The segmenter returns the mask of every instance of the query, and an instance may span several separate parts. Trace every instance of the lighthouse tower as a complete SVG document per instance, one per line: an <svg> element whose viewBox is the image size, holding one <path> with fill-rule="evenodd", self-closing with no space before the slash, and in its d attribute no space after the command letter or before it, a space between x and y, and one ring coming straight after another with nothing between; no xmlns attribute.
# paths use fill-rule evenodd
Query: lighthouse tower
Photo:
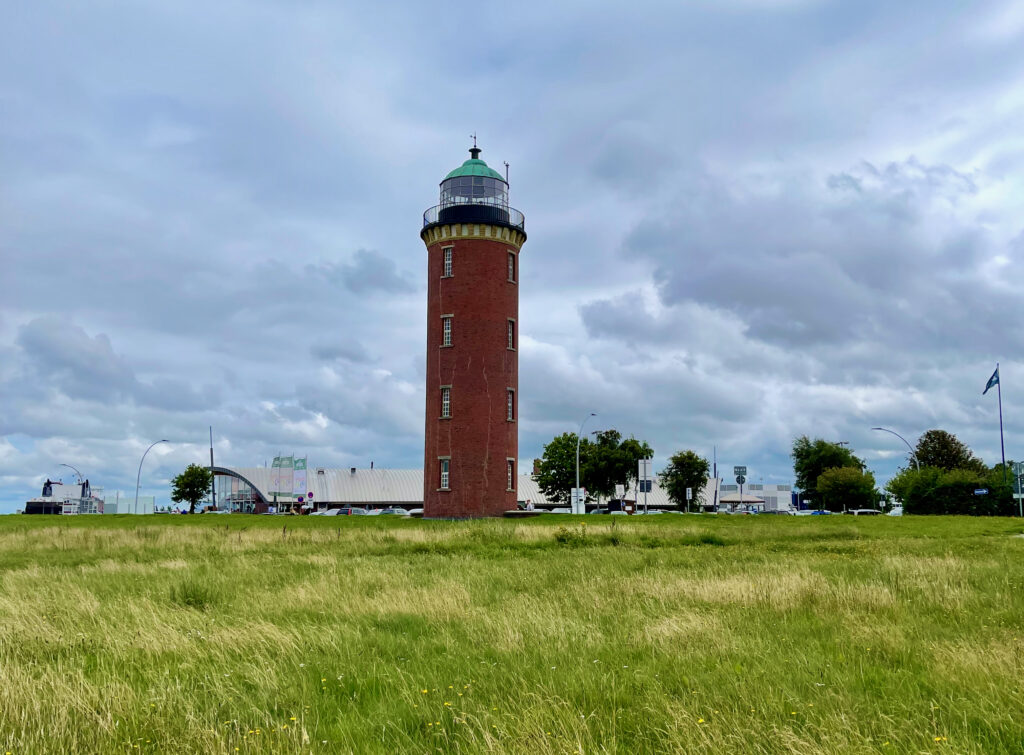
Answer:
<svg viewBox="0 0 1024 755"><path fill-rule="evenodd" d="M425 444L424 469L424 516L439 518L495 517L516 506L518 440L519 254L526 237L523 213L508 206L508 181L482 161L474 140L469 159L446 176L440 185L440 203L425 212L421 237L428 250L428 273Z"/></svg>

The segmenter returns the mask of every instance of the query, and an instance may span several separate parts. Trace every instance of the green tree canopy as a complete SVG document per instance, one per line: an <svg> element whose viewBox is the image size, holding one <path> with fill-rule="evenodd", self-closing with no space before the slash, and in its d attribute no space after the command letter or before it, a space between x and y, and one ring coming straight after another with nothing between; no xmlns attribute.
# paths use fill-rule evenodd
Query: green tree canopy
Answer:
<svg viewBox="0 0 1024 755"><path fill-rule="evenodd" d="M903 505L905 513L912 514L1013 515L1017 510L1012 494L1012 484L1004 484L1001 466L997 466L990 470L980 471L965 469L945 470L931 466L914 469L905 469L891 479L886 487Z"/></svg>
<svg viewBox="0 0 1024 755"><path fill-rule="evenodd" d="M848 509L877 508L878 496L874 478L871 472L852 466L826 468L817 478L816 489L821 496L823 506L832 511L843 511Z"/></svg>
<svg viewBox="0 0 1024 755"><path fill-rule="evenodd" d="M576 433L563 433L554 437L544 448L544 453L537 462L537 485L548 500L563 503L569 503L569 491L576 486ZM590 441L584 437L580 445L580 485L584 485L583 480L583 460L590 451Z"/></svg>
<svg viewBox="0 0 1024 755"><path fill-rule="evenodd" d="M209 468L194 464L190 464L184 471L172 480L172 489L171 500L177 503L188 502L190 506L189 513L194 513L196 504L204 498L211 491L212 473Z"/></svg>
<svg viewBox="0 0 1024 755"><path fill-rule="evenodd" d="M972 453L970 449L953 434L940 429L932 429L922 434L917 443L915 453L918 462L921 467L932 467L943 470L967 469L979 473L986 471L986 465Z"/></svg>
<svg viewBox="0 0 1024 755"><path fill-rule="evenodd" d="M695 498L708 482L710 467L708 460L691 450L679 451L670 457L668 466L659 474L660 485L664 488L670 500L677 505L689 508L689 503L686 498L686 489L691 488Z"/></svg>
<svg viewBox="0 0 1024 755"><path fill-rule="evenodd" d="M792 449L792 456L794 464L795 485L803 491L817 490L817 482L819 477L826 469L848 467L863 469L864 463L848 449L839 444L826 441L819 438L812 441L806 435L795 438Z"/></svg>
<svg viewBox="0 0 1024 755"><path fill-rule="evenodd" d="M614 429L597 432L595 442L583 437L580 443L580 485L592 493L608 496L613 495L615 484L627 484L636 478L638 459L651 457L654 453L648 443L631 438L623 440L620 433ZM570 489L575 486L577 434L568 432L555 437L546 445L537 465L536 481L547 499L561 503L569 503Z"/></svg>
<svg viewBox="0 0 1024 755"><path fill-rule="evenodd" d="M639 441L632 437L624 440L617 430L612 429L596 432L596 439L588 450L585 466L586 489L605 497L612 497L616 484L628 485L637 478L639 460L653 456L653 449L644 441Z"/></svg>

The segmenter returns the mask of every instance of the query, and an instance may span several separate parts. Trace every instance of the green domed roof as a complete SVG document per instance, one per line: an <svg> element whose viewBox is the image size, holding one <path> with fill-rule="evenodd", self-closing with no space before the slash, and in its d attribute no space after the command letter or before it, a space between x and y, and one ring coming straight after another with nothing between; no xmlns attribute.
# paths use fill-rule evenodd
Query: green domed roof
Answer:
<svg viewBox="0 0 1024 755"><path fill-rule="evenodd" d="M473 156L458 167L445 176L445 180L455 177L466 176L482 176L494 178L505 182L505 178L498 172L488 166L484 160L478 158L480 150L475 147L469 151Z"/></svg>

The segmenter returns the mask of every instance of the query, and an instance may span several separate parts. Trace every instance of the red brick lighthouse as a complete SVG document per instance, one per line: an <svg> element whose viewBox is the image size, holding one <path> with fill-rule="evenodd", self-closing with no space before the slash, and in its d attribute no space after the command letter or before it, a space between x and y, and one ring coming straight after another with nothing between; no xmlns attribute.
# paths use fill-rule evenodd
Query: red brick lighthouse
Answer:
<svg viewBox="0 0 1024 755"><path fill-rule="evenodd" d="M508 181L479 158L481 150L474 145L469 159L447 175L440 185L440 203L425 212L421 236L428 250L428 273L425 446L424 469L424 517L458 518L496 516L516 507L518 436L518 310L519 254L526 237L523 213L508 206Z"/></svg>

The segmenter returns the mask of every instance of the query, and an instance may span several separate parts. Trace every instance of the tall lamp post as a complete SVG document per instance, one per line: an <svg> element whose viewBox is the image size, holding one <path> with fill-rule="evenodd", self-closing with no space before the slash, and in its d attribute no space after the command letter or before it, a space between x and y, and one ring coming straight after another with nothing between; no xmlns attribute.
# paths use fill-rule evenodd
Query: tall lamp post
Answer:
<svg viewBox="0 0 1024 755"><path fill-rule="evenodd" d="M59 466L64 466L70 468L75 471L78 478L78 482L81 483L84 478L80 471L78 469L71 465L63 463L60 463Z"/></svg>
<svg viewBox="0 0 1024 755"><path fill-rule="evenodd" d="M142 465L146 456L154 446L160 443L169 443L170 441L166 439L162 439L155 442L148 447L144 453L140 461L137 477L137 484L135 496L134 513L138 514L138 497Z"/></svg>
<svg viewBox="0 0 1024 755"><path fill-rule="evenodd" d="M910 451L911 457L913 460L917 469L919 470L920 466L914 450L910 443L901 435L890 429L879 427L874 427L870 429L876 431L883 431L894 435L905 443Z"/></svg>
<svg viewBox="0 0 1024 755"><path fill-rule="evenodd" d="M576 489L577 501L579 501L579 493L580 483L579 466L580 444L583 427L590 417L596 416L596 413L592 412L586 415L581 423L577 436L576 461ZM582 507L586 504L580 503L581 507Z"/></svg>

